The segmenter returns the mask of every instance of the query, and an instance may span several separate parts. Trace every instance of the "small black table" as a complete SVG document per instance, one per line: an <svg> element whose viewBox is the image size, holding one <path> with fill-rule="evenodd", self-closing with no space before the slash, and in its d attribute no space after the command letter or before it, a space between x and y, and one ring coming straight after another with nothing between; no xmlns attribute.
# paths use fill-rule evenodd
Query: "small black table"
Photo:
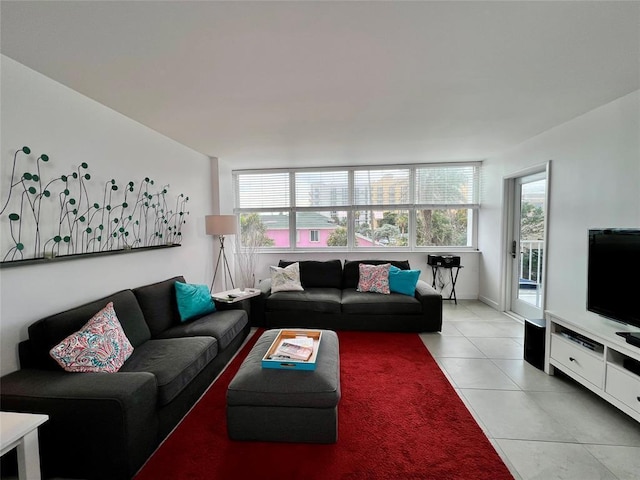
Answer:
<svg viewBox="0 0 640 480"><path fill-rule="evenodd" d="M433 280L432 283L432 287L436 289L436 280L438 269L441 268L449 270L451 281L451 291L448 298L443 298L443 300L453 300L457 306L457 300L456 296L455 287L460 269L464 267L461 265L430 265L432 269ZM456 269L454 275L453 269Z"/></svg>

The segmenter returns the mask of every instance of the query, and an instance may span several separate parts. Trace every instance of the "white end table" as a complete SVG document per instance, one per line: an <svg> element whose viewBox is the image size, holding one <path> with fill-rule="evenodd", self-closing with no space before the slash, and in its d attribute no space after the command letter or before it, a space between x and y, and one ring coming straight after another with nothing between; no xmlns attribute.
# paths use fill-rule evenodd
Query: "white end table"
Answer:
<svg viewBox="0 0 640 480"><path fill-rule="evenodd" d="M16 413L10 412L0 412L0 456L4 455L13 449L17 447L18 468L18 478L22 480L40 480L41 476L37 428L48 420L49 416L41 414Z"/></svg>
<svg viewBox="0 0 640 480"><path fill-rule="evenodd" d="M243 291L238 288L234 289L220 292L213 293L212 298L217 301L225 303L234 303L253 297L259 296L261 292L261 289L251 288L247 288Z"/></svg>

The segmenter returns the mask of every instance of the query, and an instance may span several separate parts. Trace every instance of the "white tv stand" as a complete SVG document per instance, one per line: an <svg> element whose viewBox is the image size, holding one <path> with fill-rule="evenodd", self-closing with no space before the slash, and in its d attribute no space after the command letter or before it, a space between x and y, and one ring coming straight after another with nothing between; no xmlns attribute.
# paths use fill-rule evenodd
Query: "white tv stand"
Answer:
<svg viewBox="0 0 640 480"><path fill-rule="evenodd" d="M638 332L640 329L613 321L588 312L578 313L545 311L547 326L545 356L545 372L551 375L558 369L615 406L640 423L640 376L625 368L623 364L626 358L640 361L640 348L627 343L617 332Z"/></svg>

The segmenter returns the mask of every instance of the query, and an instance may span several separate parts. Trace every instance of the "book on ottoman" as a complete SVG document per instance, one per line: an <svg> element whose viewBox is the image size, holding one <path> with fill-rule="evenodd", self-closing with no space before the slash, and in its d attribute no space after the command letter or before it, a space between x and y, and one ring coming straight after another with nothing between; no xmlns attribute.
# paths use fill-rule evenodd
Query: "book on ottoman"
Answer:
<svg viewBox="0 0 640 480"><path fill-rule="evenodd" d="M322 332L318 330L298 329L281 329L268 350L262 360L262 368L297 370L315 370L318 348L321 340Z"/></svg>

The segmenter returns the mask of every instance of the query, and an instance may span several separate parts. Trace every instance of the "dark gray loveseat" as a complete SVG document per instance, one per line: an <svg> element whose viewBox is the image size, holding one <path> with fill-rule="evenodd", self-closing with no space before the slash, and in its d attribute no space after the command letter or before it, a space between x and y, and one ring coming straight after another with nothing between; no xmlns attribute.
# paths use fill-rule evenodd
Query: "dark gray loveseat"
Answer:
<svg viewBox="0 0 640 480"><path fill-rule="evenodd" d="M299 261L301 283L305 291L283 291L272 293L270 278L260 282L261 295L252 301L252 315L256 318L261 318L264 326L268 328L301 327L335 330L360 330L410 332L432 332L442 330L442 296L424 281L418 280L414 297L397 293L385 294L357 291L360 263L379 265L387 262L403 270L411 268L408 261L367 260L345 261L344 268L340 260L318 261ZM295 262L280 260L279 267L285 267Z"/></svg>
<svg viewBox="0 0 640 480"><path fill-rule="evenodd" d="M175 281L185 282L182 276L160 282L115 293L109 296L38 321L28 328L29 339L19 345L21 369L0 378L1 410L48 414L51 419L40 428L41 465L45 476L91 479L130 479L198 399L241 346L250 329L246 312L238 309L219 310L181 324L175 296ZM67 373L48 355L49 350L67 336L78 330L110 301L114 303L115 312L134 350L131 356L117 373Z"/></svg>

